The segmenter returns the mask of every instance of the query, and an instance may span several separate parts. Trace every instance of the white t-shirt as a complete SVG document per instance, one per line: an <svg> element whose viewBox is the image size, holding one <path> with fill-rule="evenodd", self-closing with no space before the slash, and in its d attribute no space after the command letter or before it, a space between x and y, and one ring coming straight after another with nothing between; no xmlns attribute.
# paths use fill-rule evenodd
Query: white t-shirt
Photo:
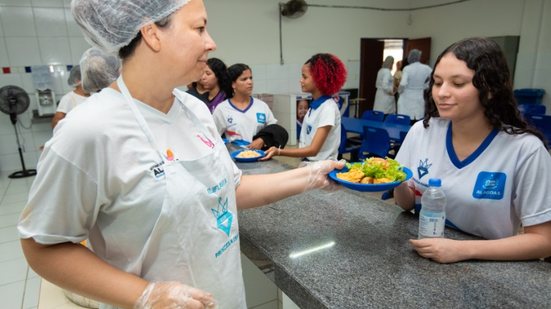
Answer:
<svg viewBox="0 0 551 309"><path fill-rule="evenodd" d="M326 126L331 126L330 131L325 141L317 155L306 158L311 161L328 160L326 159L336 160L338 155L338 150L340 142L341 128L341 117L337 103L331 98L321 97L311 103L310 108L304 118L299 141L299 148L303 148L310 145L318 128ZM322 99L320 107L315 108L315 101Z"/></svg>
<svg viewBox="0 0 551 309"><path fill-rule="evenodd" d="M227 138L231 141L238 140L244 140L252 143L253 138L260 130L269 125L277 123L277 120L267 104L261 100L251 97L251 100L247 108L241 110L231 103L231 99L228 99L219 104L214 111L213 115L216 126L220 135L225 133Z"/></svg>
<svg viewBox="0 0 551 309"><path fill-rule="evenodd" d="M38 174L30 190L28 202L17 227L22 238L32 238L40 244L75 243L89 238L96 254L105 261L122 270L133 269L158 218L158 211L166 197L166 177L158 177L157 169L165 162L152 146L137 121L128 104L120 93L110 88L106 88L90 98L76 109L67 115L66 120L60 123L53 136L46 144L38 164ZM137 102L138 109L143 115L152 132L161 153L165 153L169 145L176 159L191 160L201 158L213 151L193 132L198 132L194 123L187 115L180 103L174 102L169 112L164 114L143 103ZM205 104L189 94L181 93L182 101L197 117L204 126L215 144L223 145L210 113ZM234 172L226 177L238 185L242 173L231 160L228 155L226 170ZM185 209L194 205L195 201L190 197L189 202L168 215L185 215ZM187 187L182 182L182 191ZM145 277L144 273L136 274Z"/></svg>
<svg viewBox="0 0 551 309"><path fill-rule="evenodd" d="M89 97L82 96L78 94L73 91L71 91L63 96L60 101L56 110L57 112L61 112L66 114L88 98Z"/></svg>
<svg viewBox="0 0 551 309"><path fill-rule="evenodd" d="M446 214L448 222L462 231L489 239L497 239L516 235L521 224L525 226L537 225L551 220L551 196L547 192L551 183L551 156L538 138L530 134L510 135L503 131L493 131L475 152L463 161L458 160L451 142L451 128L449 119L431 118L428 129L424 129L422 121L417 122L409 132L397 155L396 160L413 171L413 175L409 185L415 189L416 201L416 209L420 209L420 197L427 187L429 178L442 178L442 186L447 198Z"/></svg>

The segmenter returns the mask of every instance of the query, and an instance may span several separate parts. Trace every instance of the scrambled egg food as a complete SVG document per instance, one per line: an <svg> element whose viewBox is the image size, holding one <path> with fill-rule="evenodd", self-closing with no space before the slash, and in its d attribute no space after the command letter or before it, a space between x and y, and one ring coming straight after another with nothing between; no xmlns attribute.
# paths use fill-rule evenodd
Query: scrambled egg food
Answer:
<svg viewBox="0 0 551 309"><path fill-rule="evenodd" d="M245 150L236 155L237 158L253 158L260 157L261 155L261 154L253 150Z"/></svg>
<svg viewBox="0 0 551 309"><path fill-rule="evenodd" d="M365 184L379 184L405 180L406 175L402 170L398 162L389 158L384 159L382 158L367 158L364 162L354 163L353 164L347 163L348 171L335 174L338 178L349 182Z"/></svg>

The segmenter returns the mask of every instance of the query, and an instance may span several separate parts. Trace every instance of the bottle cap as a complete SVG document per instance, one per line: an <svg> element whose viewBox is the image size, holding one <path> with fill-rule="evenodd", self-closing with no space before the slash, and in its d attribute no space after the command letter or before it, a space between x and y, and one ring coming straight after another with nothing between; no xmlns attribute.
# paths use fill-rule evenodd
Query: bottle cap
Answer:
<svg viewBox="0 0 551 309"><path fill-rule="evenodd" d="M441 187L441 179L437 178L430 178L428 183L429 185L429 187Z"/></svg>

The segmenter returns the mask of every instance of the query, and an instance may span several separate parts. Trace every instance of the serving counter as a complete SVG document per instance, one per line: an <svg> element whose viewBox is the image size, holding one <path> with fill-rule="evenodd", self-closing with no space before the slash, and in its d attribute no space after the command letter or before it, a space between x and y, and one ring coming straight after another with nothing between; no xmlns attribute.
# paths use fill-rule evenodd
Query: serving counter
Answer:
<svg viewBox="0 0 551 309"><path fill-rule="evenodd" d="M315 190L274 203L264 207L240 211L239 218L241 245L242 252L263 270L270 279L301 308L377 308L381 307L402 308L549 308L551 304L551 263L539 261L507 262L468 261L451 264L440 264L421 257L412 249L407 240L417 237L418 220L415 216L368 194L342 188L334 192ZM260 163L238 163L244 174L266 173L285 170L286 166L275 160ZM472 236L448 229L445 236L454 239L473 239Z"/></svg>

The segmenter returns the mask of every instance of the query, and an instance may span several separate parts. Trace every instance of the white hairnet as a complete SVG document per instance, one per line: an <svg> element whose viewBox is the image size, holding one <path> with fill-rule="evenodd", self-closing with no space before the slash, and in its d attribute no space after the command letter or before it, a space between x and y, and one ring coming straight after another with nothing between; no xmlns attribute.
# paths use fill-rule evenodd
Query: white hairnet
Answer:
<svg viewBox="0 0 551 309"><path fill-rule="evenodd" d="M387 56L384 61L382 65L383 68L393 69L392 68L394 62L394 58L391 56Z"/></svg>
<svg viewBox="0 0 551 309"><path fill-rule="evenodd" d="M85 91L89 93L96 92L110 85L113 81L117 79L120 73L121 61L117 56L105 52L97 48L93 47L83 53L80 62L82 78L82 86Z"/></svg>
<svg viewBox="0 0 551 309"><path fill-rule="evenodd" d="M81 83L81 70L79 65L76 65L71 68L67 82L69 86L73 87L73 88L77 86Z"/></svg>
<svg viewBox="0 0 551 309"><path fill-rule="evenodd" d="M420 61L421 56L422 52L420 50L416 49L412 49L409 53L408 56L408 63L412 63Z"/></svg>
<svg viewBox="0 0 551 309"><path fill-rule="evenodd" d="M134 37L138 34L140 28L149 23L158 21L168 16L186 4L190 0L72 0L71 4L71 8L74 19L80 26L88 42L108 52L118 52L119 49L129 44Z"/></svg>

